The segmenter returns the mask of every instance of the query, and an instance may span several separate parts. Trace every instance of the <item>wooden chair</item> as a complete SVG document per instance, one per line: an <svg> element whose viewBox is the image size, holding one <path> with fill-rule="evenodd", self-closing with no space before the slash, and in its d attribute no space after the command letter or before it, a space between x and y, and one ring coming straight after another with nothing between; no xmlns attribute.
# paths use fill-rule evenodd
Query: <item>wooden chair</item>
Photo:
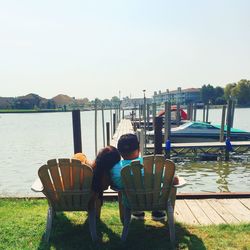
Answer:
<svg viewBox="0 0 250 250"><path fill-rule="evenodd" d="M90 229L91 237L94 242L97 238L96 227L95 206L89 204L92 193L91 189L93 173L92 168L86 165L81 164L80 160L68 159L60 159L58 161L54 159L48 161L47 164L39 168L38 173L39 177L33 185L31 189L36 192L42 192L47 198L49 205L47 217L46 231L44 237L46 241L49 241L53 218L56 212L63 211L88 211L89 229Z"/></svg>
<svg viewBox="0 0 250 250"><path fill-rule="evenodd" d="M168 221L170 236L170 240L173 246L175 243L175 232L173 208L173 200L171 200L170 194L172 190L172 186L175 169L175 164L170 160L165 160L163 155L143 156L143 165L141 165L139 161L132 161L131 164L125 167L121 171L121 175L124 188L123 194L127 201L124 205L124 216L122 236L122 241L126 240L128 234L128 230L131 218L131 211L151 211L166 210L167 212ZM144 167L144 174L140 171Z"/></svg>

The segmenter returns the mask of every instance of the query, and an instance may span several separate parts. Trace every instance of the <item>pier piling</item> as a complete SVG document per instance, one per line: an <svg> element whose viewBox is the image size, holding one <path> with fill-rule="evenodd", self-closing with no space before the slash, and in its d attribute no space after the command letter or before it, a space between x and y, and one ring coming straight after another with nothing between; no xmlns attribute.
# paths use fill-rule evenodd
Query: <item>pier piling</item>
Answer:
<svg viewBox="0 0 250 250"><path fill-rule="evenodd" d="M73 110L72 113L73 132L74 149L74 153L76 154L77 153L82 152L82 148L81 133L81 127L80 114L80 110Z"/></svg>
<svg viewBox="0 0 250 250"><path fill-rule="evenodd" d="M154 123L154 132L155 130L154 137L154 144L155 154L162 154L162 132L163 122L163 118L161 117L156 117Z"/></svg>

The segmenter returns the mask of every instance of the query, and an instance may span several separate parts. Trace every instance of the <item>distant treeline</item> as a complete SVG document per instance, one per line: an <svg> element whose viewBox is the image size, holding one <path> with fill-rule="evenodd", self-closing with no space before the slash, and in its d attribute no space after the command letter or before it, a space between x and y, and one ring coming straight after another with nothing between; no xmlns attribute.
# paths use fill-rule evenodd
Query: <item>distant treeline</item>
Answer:
<svg viewBox="0 0 250 250"><path fill-rule="evenodd" d="M86 109L93 109L96 103L99 108L103 106L106 107L115 107L119 106L120 102L119 98L115 96L110 99L101 100L97 98L90 101L88 98L78 99L61 94L49 99L44 98L32 93L27 95L18 97L0 97L0 109L3 110L43 110L60 109L64 111L71 110L75 108Z"/></svg>
<svg viewBox="0 0 250 250"><path fill-rule="evenodd" d="M110 108L108 107L117 107L121 104L121 100L116 96L115 96L110 99L106 99L102 100L97 98L94 100L89 100L88 98L76 99L75 98L60 94L50 99L43 98L36 94L28 94L28 95L17 97L0 97L0 109L11 110L48 110L53 109L70 110L75 108L86 109L93 109L96 103L98 107ZM250 106L250 80L243 79L236 83L230 83L225 86L225 88L219 87L220 86L215 87L210 84L201 86L201 100L204 104L211 103L209 104L221 105L227 103L227 100L230 98L237 100L237 104L244 106ZM128 100L128 97L124 98Z"/></svg>
<svg viewBox="0 0 250 250"><path fill-rule="evenodd" d="M201 89L201 99L203 103L207 104L208 103L221 105L219 104L225 104L229 98L236 100L239 105L245 106L249 106L250 104L250 80L243 79L236 83L230 83L225 86L225 88L219 87L213 87L213 86L209 84L207 85L203 85Z"/></svg>

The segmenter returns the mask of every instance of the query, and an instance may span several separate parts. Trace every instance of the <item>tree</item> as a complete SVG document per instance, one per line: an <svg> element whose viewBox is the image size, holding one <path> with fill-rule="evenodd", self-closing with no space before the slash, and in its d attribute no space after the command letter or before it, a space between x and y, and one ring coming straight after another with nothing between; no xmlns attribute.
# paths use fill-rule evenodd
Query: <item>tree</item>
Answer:
<svg viewBox="0 0 250 250"><path fill-rule="evenodd" d="M250 80L243 79L239 81L236 86L233 90L235 96L238 100L238 103L241 104L250 104Z"/></svg>
<svg viewBox="0 0 250 250"><path fill-rule="evenodd" d="M203 85L201 89L201 99L205 104L209 103L210 100L213 104L214 103L215 97L215 90L213 86L209 84L207 85Z"/></svg>
<svg viewBox="0 0 250 250"><path fill-rule="evenodd" d="M102 107L102 102L99 98L95 98L97 99L91 101L91 105L94 107L95 107L95 103L97 103L97 107Z"/></svg>
<svg viewBox="0 0 250 250"><path fill-rule="evenodd" d="M231 97L232 97L233 92L232 94L234 88L236 87L236 83L229 83L229 85L228 83L224 89L224 93L226 101L227 100Z"/></svg>
<svg viewBox="0 0 250 250"><path fill-rule="evenodd" d="M113 96L111 99L111 102L114 107L118 107L120 104L120 100L117 96Z"/></svg>
<svg viewBox="0 0 250 250"><path fill-rule="evenodd" d="M110 107L111 105L111 101L108 99L104 99L102 102L105 108L106 107Z"/></svg>
<svg viewBox="0 0 250 250"><path fill-rule="evenodd" d="M217 86L216 88L215 86L214 93L214 97L215 99L214 104L216 104L221 105L226 103L226 101L224 95L224 89L221 87Z"/></svg>
<svg viewBox="0 0 250 250"><path fill-rule="evenodd" d="M221 87L217 86L218 87L215 87L214 91L215 95L215 99L216 98L224 96L224 89Z"/></svg>
<svg viewBox="0 0 250 250"><path fill-rule="evenodd" d="M220 97L217 97L215 101L215 104L220 105L226 104L226 100L225 100L224 96Z"/></svg>

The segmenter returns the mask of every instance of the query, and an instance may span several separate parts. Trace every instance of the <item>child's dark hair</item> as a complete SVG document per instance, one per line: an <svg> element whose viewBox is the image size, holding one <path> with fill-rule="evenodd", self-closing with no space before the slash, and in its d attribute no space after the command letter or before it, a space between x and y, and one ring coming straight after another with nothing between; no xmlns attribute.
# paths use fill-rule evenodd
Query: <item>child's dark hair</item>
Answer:
<svg viewBox="0 0 250 250"><path fill-rule="evenodd" d="M119 152L115 147L111 146L107 146L100 151L97 156L93 166L94 170L93 180L92 183L92 190L98 193L102 193L103 189L102 180L105 175L110 178L110 171L114 165L120 161L121 157Z"/></svg>
<svg viewBox="0 0 250 250"><path fill-rule="evenodd" d="M121 136L118 141L118 150L122 156L127 156L131 154L134 151L138 149L139 149L139 142L137 136L134 134L129 133Z"/></svg>

